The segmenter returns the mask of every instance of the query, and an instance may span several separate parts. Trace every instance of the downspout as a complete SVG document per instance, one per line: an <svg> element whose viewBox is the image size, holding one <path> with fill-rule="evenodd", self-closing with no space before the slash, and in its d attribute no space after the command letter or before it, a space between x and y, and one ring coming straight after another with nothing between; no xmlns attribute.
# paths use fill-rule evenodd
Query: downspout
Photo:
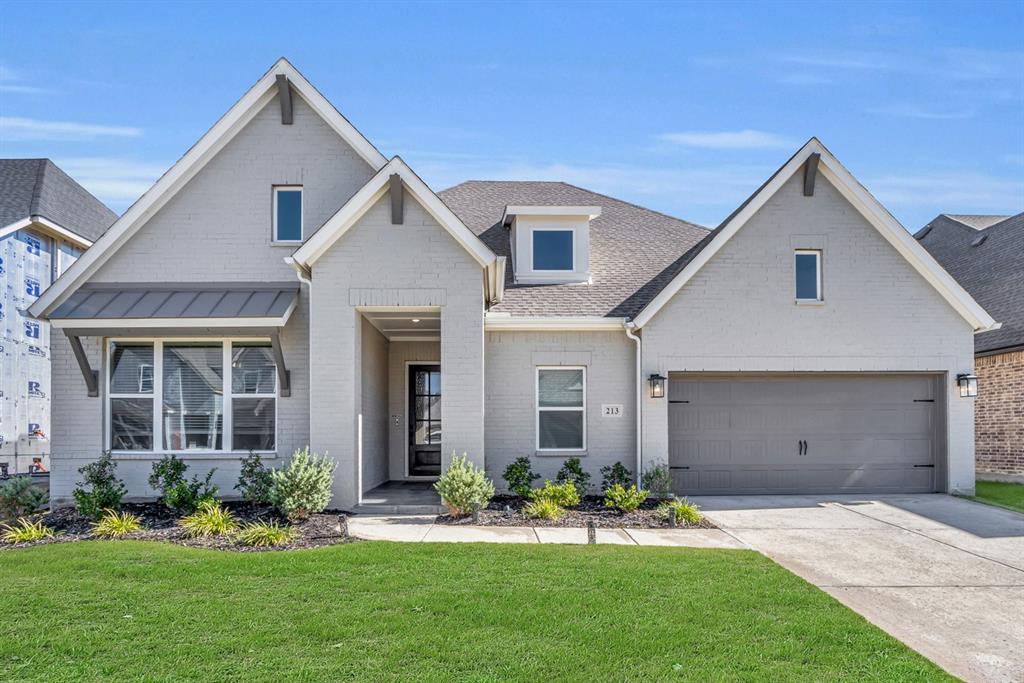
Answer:
<svg viewBox="0 0 1024 683"><path fill-rule="evenodd" d="M642 339L634 333L636 325L633 321L623 323L624 330L627 337L635 342L636 348L636 415L636 464L636 483L639 489L641 485L642 449L642 417L643 395L642 362Z"/></svg>

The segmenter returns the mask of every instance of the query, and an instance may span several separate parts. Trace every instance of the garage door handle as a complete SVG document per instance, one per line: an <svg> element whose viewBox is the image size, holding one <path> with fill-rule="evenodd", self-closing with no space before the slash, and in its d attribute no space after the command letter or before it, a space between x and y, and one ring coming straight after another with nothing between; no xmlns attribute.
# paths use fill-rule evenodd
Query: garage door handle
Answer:
<svg viewBox="0 0 1024 683"><path fill-rule="evenodd" d="M670 466L669 469L672 470L688 470L691 468L688 466Z"/></svg>
<svg viewBox="0 0 1024 683"><path fill-rule="evenodd" d="M916 464L912 467L919 468L934 468L934 464Z"/></svg>

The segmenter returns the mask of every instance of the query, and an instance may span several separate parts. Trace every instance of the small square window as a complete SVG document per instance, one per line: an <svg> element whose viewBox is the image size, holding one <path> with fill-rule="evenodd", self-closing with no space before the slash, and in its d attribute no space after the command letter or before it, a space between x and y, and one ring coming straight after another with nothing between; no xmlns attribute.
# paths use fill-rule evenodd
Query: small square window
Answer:
<svg viewBox="0 0 1024 683"><path fill-rule="evenodd" d="M301 242L303 237L302 222L302 186L280 186L274 188L273 201L273 236L275 242Z"/></svg>
<svg viewBox="0 0 1024 683"><path fill-rule="evenodd" d="M533 271L574 271L574 235L572 230L534 230L532 234L533 260Z"/></svg>
<svg viewBox="0 0 1024 683"><path fill-rule="evenodd" d="M821 251L815 250L800 250L795 252L795 275L796 301L822 301L821 282Z"/></svg>

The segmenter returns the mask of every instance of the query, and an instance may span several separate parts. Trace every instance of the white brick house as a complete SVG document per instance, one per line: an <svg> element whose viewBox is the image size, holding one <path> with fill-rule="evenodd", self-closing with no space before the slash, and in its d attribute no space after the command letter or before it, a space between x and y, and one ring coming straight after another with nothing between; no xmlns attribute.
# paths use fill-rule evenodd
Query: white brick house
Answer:
<svg viewBox="0 0 1024 683"><path fill-rule="evenodd" d="M286 61L281 60L32 307L31 314L54 325L52 493L57 501L68 499L80 466L110 448L134 497L153 496L145 481L154 460L173 451L199 473L215 466L222 493L231 492L242 456L254 449L273 463L307 444L337 460L333 507L354 508L382 483L435 479L453 452L465 452L497 481L510 461L526 454L540 473L551 478L567 457L579 457L590 473L620 460L634 473L667 462L682 493L971 491L974 487L972 398L960 398L956 376L973 372L972 334L996 324L815 139L809 141L715 231L562 183L469 182L436 194L398 157L387 160Z"/></svg>

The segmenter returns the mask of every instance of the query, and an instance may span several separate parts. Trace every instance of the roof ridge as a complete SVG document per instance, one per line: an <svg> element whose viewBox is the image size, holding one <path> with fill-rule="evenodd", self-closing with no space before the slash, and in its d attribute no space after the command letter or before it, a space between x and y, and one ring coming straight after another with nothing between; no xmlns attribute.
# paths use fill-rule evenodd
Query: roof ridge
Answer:
<svg viewBox="0 0 1024 683"><path fill-rule="evenodd" d="M711 229L684 219L679 218L657 210L642 206L638 204L617 198L563 181L552 181L560 184L595 195L602 197L606 199L667 218L687 225L691 227L695 227L703 230L710 231Z"/></svg>
<svg viewBox="0 0 1024 683"><path fill-rule="evenodd" d="M39 162L36 171L36 176L30 201L29 212L29 217L39 215L39 206L47 163L48 159L35 159L33 160Z"/></svg>

